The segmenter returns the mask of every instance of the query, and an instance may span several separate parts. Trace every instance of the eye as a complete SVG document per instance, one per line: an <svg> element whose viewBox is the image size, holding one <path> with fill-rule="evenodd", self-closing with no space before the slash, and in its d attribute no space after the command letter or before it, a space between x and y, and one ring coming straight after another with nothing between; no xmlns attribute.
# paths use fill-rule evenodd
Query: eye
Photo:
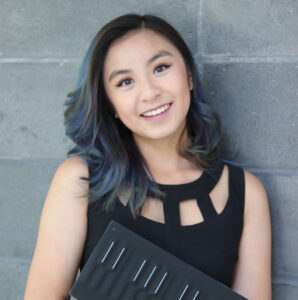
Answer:
<svg viewBox="0 0 298 300"><path fill-rule="evenodd" d="M167 69L171 66L167 64L160 64L162 65L158 65L155 69L156 70L160 68L161 67L165 67L165 69ZM159 71L158 73L160 73Z"/></svg>
<svg viewBox="0 0 298 300"><path fill-rule="evenodd" d="M128 81L132 79L127 78L119 82L116 86L116 87L120 87L123 86L122 83ZM126 84L125 86L127 86Z"/></svg>
<svg viewBox="0 0 298 300"><path fill-rule="evenodd" d="M126 82L132 79L128 78L125 78L125 79L121 81L116 85L114 86L119 87L130 85L128 84L123 85L122 83ZM167 69L172 65L164 64L160 64L162 65L158 65L155 69L156 70L160 68L161 67L165 67L165 69ZM163 72L161 71L162 72L157 72L159 73Z"/></svg>

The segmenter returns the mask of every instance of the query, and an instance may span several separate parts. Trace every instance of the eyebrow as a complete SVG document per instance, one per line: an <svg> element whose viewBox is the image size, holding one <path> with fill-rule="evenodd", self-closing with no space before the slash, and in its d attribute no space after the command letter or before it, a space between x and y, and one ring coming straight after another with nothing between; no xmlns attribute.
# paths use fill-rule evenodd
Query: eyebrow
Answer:
<svg viewBox="0 0 298 300"><path fill-rule="evenodd" d="M162 50L158 52L153 56L146 62L146 66L147 66L152 63L152 62L160 57L167 56L174 56L171 53L165 50ZM130 69L123 69L121 70L116 70L112 72L109 78L109 82L110 81L116 76L120 74L132 72L132 70Z"/></svg>

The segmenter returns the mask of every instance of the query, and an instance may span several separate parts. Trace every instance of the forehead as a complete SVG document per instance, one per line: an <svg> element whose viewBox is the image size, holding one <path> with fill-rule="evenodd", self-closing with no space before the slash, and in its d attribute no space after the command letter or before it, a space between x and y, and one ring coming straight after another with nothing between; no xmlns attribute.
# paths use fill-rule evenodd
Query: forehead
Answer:
<svg viewBox="0 0 298 300"><path fill-rule="evenodd" d="M104 64L104 69L107 71L112 68L121 66L125 67L126 63L133 64L141 61L143 62L150 58L153 54L160 50L167 50L175 56L180 54L174 45L163 36L151 30L136 30L114 41L110 46L107 52Z"/></svg>

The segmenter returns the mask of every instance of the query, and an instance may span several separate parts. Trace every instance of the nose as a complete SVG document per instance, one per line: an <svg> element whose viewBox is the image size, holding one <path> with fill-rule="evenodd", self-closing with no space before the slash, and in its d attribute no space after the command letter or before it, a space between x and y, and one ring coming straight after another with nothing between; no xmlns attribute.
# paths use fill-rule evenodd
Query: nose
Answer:
<svg viewBox="0 0 298 300"><path fill-rule="evenodd" d="M140 92L139 90L140 95L140 99L143 101L149 101L153 100L161 94L161 89L156 82L152 78L144 77L140 82Z"/></svg>

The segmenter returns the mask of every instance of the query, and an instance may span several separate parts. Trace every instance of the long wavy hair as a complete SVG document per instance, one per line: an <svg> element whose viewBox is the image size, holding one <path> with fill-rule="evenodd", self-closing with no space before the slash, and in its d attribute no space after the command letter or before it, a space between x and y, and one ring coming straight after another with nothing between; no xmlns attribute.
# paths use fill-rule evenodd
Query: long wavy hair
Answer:
<svg viewBox="0 0 298 300"><path fill-rule="evenodd" d="M195 63L192 54L187 45L176 29L160 17L152 15L125 14L114 19L102 27L94 37L83 60L75 89L68 94L64 103L66 107L64 113L65 134L75 143L67 153L67 157L74 156L80 156L88 163L89 171L89 177L80 177L89 183L88 195L89 203L104 197L102 208L107 211L114 209L118 191L125 194L128 187L129 193L128 204L133 217L138 216L145 202L148 193L153 193L157 198L165 196L163 192L159 190L146 161L134 140L132 133L120 120L114 117L115 110L105 91L103 81L103 65L108 49L112 42L133 30L144 29L149 29L161 35L174 45L182 55L187 70L192 73L193 83L193 88L190 92L191 99L185 127L179 141L178 148L179 154L206 172L212 172L220 156L221 127L219 116L207 100L202 88ZM191 142L184 150L181 146L181 138L186 129Z"/></svg>

